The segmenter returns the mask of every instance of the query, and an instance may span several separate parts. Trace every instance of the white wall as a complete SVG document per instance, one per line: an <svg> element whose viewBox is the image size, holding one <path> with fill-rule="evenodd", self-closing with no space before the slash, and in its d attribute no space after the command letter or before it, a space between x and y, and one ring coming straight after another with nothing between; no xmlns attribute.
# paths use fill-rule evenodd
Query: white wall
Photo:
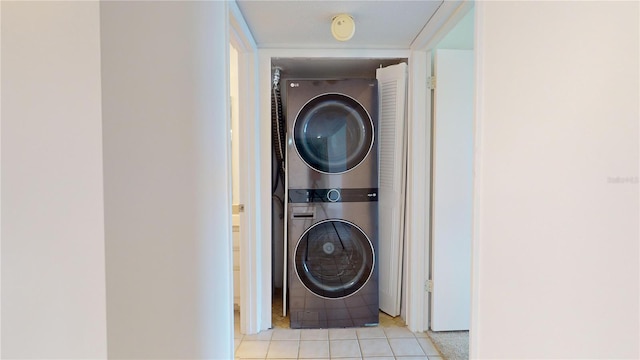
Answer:
<svg viewBox="0 0 640 360"><path fill-rule="evenodd" d="M639 161L639 4L635 2L480 2L476 4L478 96L476 126L476 151L474 268L475 272L471 349L473 358L554 358L639 358L639 321L638 165Z"/></svg>
<svg viewBox="0 0 640 360"><path fill-rule="evenodd" d="M110 358L232 358L233 315L231 271L231 199L228 109L227 104L229 41L227 31L227 5L223 2L101 2L104 151L107 283L108 347Z"/></svg>
<svg viewBox="0 0 640 360"><path fill-rule="evenodd" d="M99 7L98 2L2 2L2 189L1 211L2 215L2 358L39 358L90 359L106 358L105 282L101 118Z"/></svg>

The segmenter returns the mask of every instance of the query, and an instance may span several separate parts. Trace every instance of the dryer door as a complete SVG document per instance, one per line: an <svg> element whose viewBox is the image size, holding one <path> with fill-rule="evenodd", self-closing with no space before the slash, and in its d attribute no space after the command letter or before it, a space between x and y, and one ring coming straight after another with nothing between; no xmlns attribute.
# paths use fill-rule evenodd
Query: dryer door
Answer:
<svg viewBox="0 0 640 360"><path fill-rule="evenodd" d="M374 268L375 256L371 241L361 229L353 224L344 220L325 220L315 224L305 231L299 240L294 253L295 271L297 276L308 290L321 297L334 299L347 297L354 294L366 284L373 273Z"/></svg>
<svg viewBox="0 0 640 360"><path fill-rule="evenodd" d="M321 95L312 99L303 106L296 118L293 130L293 136L296 150L304 162L312 168L322 173L337 174L344 173L358 166L367 156L371 150L374 139L374 127L370 116L364 107L354 99L345 95L332 93Z"/></svg>

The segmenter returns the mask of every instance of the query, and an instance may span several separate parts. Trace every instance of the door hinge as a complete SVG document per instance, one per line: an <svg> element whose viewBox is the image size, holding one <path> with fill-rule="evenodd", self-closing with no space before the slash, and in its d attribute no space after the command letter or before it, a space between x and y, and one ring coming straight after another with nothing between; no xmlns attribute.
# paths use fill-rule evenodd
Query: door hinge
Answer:
<svg viewBox="0 0 640 360"><path fill-rule="evenodd" d="M232 215L236 215L244 212L245 209L243 208L245 207L244 204L232 204Z"/></svg>
<svg viewBox="0 0 640 360"><path fill-rule="evenodd" d="M426 280L425 283L425 291L428 292L433 292L433 280Z"/></svg>
<svg viewBox="0 0 640 360"><path fill-rule="evenodd" d="M436 76L431 76L427 78L427 85L428 89L433 90L437 89L436 88Z"/></svg>

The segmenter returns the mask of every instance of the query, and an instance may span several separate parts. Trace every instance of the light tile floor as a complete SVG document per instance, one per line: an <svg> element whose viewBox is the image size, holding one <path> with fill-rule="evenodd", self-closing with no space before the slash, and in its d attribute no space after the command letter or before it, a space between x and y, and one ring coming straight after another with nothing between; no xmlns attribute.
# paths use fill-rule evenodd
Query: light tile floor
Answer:
<svg viewBox="0 0 640 360"><path fill-rule="evenodd" d="M388 360L386 359L442 360L441 356L428 337L426 333L414 333L408 330L401 319L392 317L380 312L380 323L378 327L334 329L290 329L285 327L285 318L280 319L279 325L274 324L274 328L255 335L242 335L239 330L239 315L236 311L235 324L235 359L338 359L342 360L363 359Z"/></svg>

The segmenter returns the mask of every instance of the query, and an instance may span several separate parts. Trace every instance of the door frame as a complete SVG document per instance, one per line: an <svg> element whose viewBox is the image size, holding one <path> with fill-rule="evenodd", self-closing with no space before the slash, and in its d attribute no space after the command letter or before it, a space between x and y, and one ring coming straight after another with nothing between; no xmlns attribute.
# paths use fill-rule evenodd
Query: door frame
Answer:
<svg viewBox="0 0 640 360"><path fill-rule="evenodd" d="M408 86L408 103L407 123L410 136L408 146L409 153L430 155L430 122L423 119L430 119L430 108L424 100L428 93L426 80L427 56L425 50L399 49L395 50L381 49L259 49L260 83L260 114L263 119L269 119L271 115L271 101L270 97L272 58L359 58L364 59L407 58L409 63ZM408 169L405 257L403 266L405 291L402 306L405 310L405 321L411 331L427 331L429 322L428 303L424 285L428 276L429 262L429 249L427 240L430 233L429 222L422 219L430 219L430 201L429 184L423 179L430 179L430 165L423 155L417 155L409 158ZM259 299L253 299L252 305L262 314L258 332L271 327L271 246L271 222L264 221L260 232L262 247L255 249L262 269L258 282L263 284ZM271 121L262 121L260 126L261 138L260 148L262 149L259 161L262 164L260 178L271 178ZM271 208L270 183L257 184L263 187L261 208L262 214L270 214Z"/></svg>
<svg viewBox="0 0 640 360"><path fill-rule="evenodd" d="M271 179L271 158L272 154L271 145L271 121L267 121L271 116L271 85L272 59L283 58L344 58L353 59L357 58L364 59L407 58L411 61L409 57L410 53L407 49L305 49L282 48L278 49L258 49L259 65L259 91L260 95L259 110L260 116L263 120L260 125L260 156L257 160L260 164L260 178ZM271 265L272 260L271 245L272 240L271 235L271 182L263 182L255 185L261 187L261 203L259 211L269 215L264 217L260 232L261 241L261 247L256 249L257 255L260 259L260 266L261 270L259 282L263 285L257 299L253 299L253 305L261 314L261 319L259 331L271 328L272 315L271 311L272 301L271 286L272 282Z"/></svg>
<svg viewBox="0 0 640 360"><path fill-rule="evenodd" d="M259 117L256 110L258 97L257 46L249 28L244 19L237 4L229 1L228 6L229 41L238 52L238 102L243 105L239 109L240 166L240 203L244 204L245 212L241 215L240 252L240 330L243 334L257 333L259 329L259 309L254 306L252 298L258 296L260 289L258 281L258 273L255 250L260 245L259 236L260 212L255 210L260 206L259 190L251 179L256 179L256 160L259 149L257 145Z"/></svg>
<svg viewBox="0 0 640 360"><path fill-rule="evenodd" d="M244 128L243 139L247 139L242 147L247 151L246 179L245 217L247 224L244 238L241 242L241 314L241 331L247 335L271 328L271 286L272 282L271 267L272 260L271 247L271 183L260 180L271 178L271 108L271 58L409 58L408 126L411 136L409 140L409 153L425 155L410 157L408 165L405 265L403 304L407 326L412 331L426 331L429 325L428 296L425 286L428 279L430 262L429 244L430 222L423 219L430 219L430 163L424 160L430 158L431 127L430 123L431 103L424 101L429 93L427 86L427 69L428 53L464 16L475 5L470 0L443 2L443 3L408 49L258 49L248 27L235 3L230 3L230 37L238 36L244 46L239 48L240 80L241 104L246 113L240 113L240 126ZM474 297L477 290L472 290L472 307L475 303ZM472 253L474 262L476 254Z"/></svg>
<svg viewBox="0 0 640 360"><path fill-rule="evenodd" d="M414 61L409 63L409 129L408 150L409 154L408 165L406 230L407 234L406 257L407 276L404 282L406 292L403 305L406 309L407 326L412 331L425 331L429 329L430 321L430 298L427 285L430 276L431 256L430 250L431 238L431 136L432 127L431 123L432 111L431 92L427 85L430 74L432 52L436 46L474 6L473 1L458 1L444 2L414 41L411 47L411 53ZM411 154L425 154L421 156L411 156Z"/></svg>
<svg viewBox="0 0 640 360"><path fill-rule="evenodd" d="M406 274L403 278L404 291L403 296L403 306L405 314L405 321L409 330L416 332L426 331L429 322L428 299L425 289L430 264L429 245L430 222L424 220L430 218L430 194L429 187L431 170L429 161L431 145L430 102L424 100L429 94L427 87L427 52L420 50L412 50L409 63L408 102L407 174L405 228L406 240L403 265Z"/></svg>

